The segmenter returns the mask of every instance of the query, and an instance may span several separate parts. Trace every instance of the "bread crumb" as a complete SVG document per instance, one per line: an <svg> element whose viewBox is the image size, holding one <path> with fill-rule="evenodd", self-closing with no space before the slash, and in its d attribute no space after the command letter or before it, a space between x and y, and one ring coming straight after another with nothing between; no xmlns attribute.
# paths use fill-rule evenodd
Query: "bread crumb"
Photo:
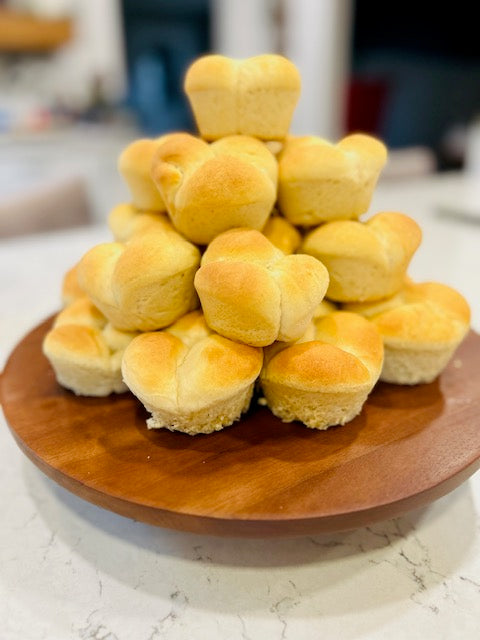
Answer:
<svg viewBox="0 0 480 640"><path fill-rule="evenodd" d="M460 369L463 365L463 363L461 359L454 359L453 363L453 367L457 369Z"/></svg>

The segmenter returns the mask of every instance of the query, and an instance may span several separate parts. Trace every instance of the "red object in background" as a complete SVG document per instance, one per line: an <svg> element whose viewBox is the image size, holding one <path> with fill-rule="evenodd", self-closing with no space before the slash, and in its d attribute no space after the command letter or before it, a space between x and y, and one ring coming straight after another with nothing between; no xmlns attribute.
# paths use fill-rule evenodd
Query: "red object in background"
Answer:
<svg viewBox="0 0 480 640"><path fill-rule="evenodd" d="M347 91L346 130L348 132L360 131L376 135L380 135L383 117L388 91L387 83L381 79L352 78L348 86Z"/></svg>
<svg viewBox="0 0 480 640"><path fill-rule="evenodd" d="M28 131L42 131L51 128L52 124L52 115L50 111L46 109L39 107L28 114L23 124Z"/></svg>

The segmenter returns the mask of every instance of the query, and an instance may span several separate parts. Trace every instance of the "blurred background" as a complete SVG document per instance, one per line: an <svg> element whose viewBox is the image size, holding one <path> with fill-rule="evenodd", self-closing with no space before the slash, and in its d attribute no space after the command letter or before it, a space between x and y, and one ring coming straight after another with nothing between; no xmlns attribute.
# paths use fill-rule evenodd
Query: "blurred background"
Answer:
<svg viewBox="0 0 480 640"><path fill-rule="evenodd" d="M480 49L473 3L462 1L435 5L435 10L418 11L418 2L389 3L367 0L0 0L0 236L105 221L111 207L129 197L116 169L116 159L123 146L138 136L153 136L175 129L194 131L194 125L182 87L185 69L196 56L212 51L237 58L268 52L281 52L298 64L303 80L302 94L291 129L294 134L314 133L333 140L350 131L364 131L381 137L392 150L382 181L462 169L471 172L480 171Z"/></svg>

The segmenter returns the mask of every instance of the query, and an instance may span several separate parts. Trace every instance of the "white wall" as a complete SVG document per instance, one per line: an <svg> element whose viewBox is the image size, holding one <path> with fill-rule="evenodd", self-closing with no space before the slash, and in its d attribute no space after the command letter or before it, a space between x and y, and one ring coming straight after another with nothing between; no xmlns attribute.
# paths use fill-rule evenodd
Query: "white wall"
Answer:
<svg viewBox="0 0 480 640"><path fill-rule="evenodd" d="M63 84L63 90L74 96L82 97L81 92L83 86L88 86L92 79L97 76L102 77L102 84L106 97L113 100L118 99L125 93L126 81L120 6L119 0L72 0L73 12L75 19L75 36L72 42L56 54L56 76Z"/></svg>
<svg viewBox="0 0 480 640"><path fill-rule="evenodd" d="M297 134L317 134L330 139L338 139L344 133L346 88L349 70L351 11L351 0L284 0L285 23L284 34L284 54L296 64L302 76L302 93L293 118L292 131Z"/></svg>
<svg viewBox="0 0 480 640"><path fill-rule="evenodd" d="M214 51L233 57L240 58L268 52L278 51L290 58L299 68L302 78L302 94L293 119L292 132L296 134L318 134L331 139L339 138L343 132L345 105L345 89L349 70L352 0L212 0L212 26Z"/></svg>
<svg viewBox="0 0 480 640"><path fill-rule="evenodd" d="M275 22L275 14L278 4L278 0L212 0L211 4L212 16L212 43L214 51L233 58L242 58L278 50L279 36Z"/></svg>

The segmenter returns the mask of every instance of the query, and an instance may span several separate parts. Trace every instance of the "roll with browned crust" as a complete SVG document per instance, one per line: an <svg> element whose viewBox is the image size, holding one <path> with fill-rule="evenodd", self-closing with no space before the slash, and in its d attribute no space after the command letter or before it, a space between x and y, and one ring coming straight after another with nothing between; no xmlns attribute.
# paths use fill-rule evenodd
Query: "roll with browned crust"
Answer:
<svg viewBox="0 0 480 640"><path fill-rule="evenodd" d="M275 246L287 255L295 253L300 246L302 241L301 233L287 220L283 216L279 215L275 212L274 215L270 216L262 230L263 235Z"/></svg>
<svg viewBox="0 0 480 640"><path fill-rule="evenodd" d="M85 293L78 283L78 262L65 273L62 280L61 295L62 306L66 307L78 299L84 297Z"/></svg>
<svg viewBox="0 0 480 640"><path fill-rule="evenodd" d="M81 259L78 270L79 283L93 303L105 315L115 328L126 331L149 331L165 327L199 305L193 284L194 276L200 261L200 251L176 232L157 228L153 231L135 236L125 244L116 242L100 244L89 250Z"/></svg>
<svg viewBox="0 0 480 640"><path fill-rule="evenodd" d="M470 309L462 295L449 286L435 282L414 283L409 280L394 297L371 303L346 305L348 309L360 313L371 320L378 329L384 341L385 357L381 379L387 382L410 385L431 382L442 372L468 331L470 323Z"/></svg>
<svg viewBox="0 0 480 640"><path fill-rule="evenodd" d="M262 142L249 136L229 136L209 145L202 140L188 134L173 134L158 150L152 163L152 177L166 203L168 213L175 227L188 239L198 244L206 244L223 231L236 227L263 228L272 210L276 198L277 176L277 160Z"/></svg>
<svg viewBox="0 0 480 640"><path fill-rule="evenodd" d="M336 144L315 136L293 137L288 138L279 156L279 193L278 198L280 210L287 219L295 225L314 226L324 222L342 219L356 219L368 210L376 183L387 158L387 150L379 140L365 134L351 134Z"/></svg>
<svg viewBox="0 0 480 640"><path fill-rule="evenodd" d="M58 314L53 327L47 334L43 342L43 351L53 367L58 383L79 395L88 396L106 396L112 393L121 393L127 390L121 376L121 358L128 343L138 334L134 332L122 332L114 329L86 297L78 299Z"/></svg>
<svg viewBox="0 0 480 640"><path fill-rule="evenodd" d="M411 259L421 242L421 229L415 221L405 214L394 212L383 212L375 215L365 223L357 221L335 221L322 225L307 235L300 250L321 260L329 270L330 280L326 298L339 302L356 302L377 300L392 295L401 288Z"/></svg>
<svg viewBox="0 0 480 640"><path fill-rule="evenodd" d="M151 177L151 166L154 155L159 146L168 139L171 134L167 134L155 139L151 139L145 138L136 140L129 144L121 153L118 160L118 169L128 186L132 197L131 203L136 208L140 210L160 212L165 212L166 208L163 199L155 185Z"/></svg>
<svg viewBox="0 0 480 640"><path fill-rule="evenodd" d="M126 242L135 236L159 229L168 233L177 233L166 213L162 213L139 210L132 205L127 203L123 203L114 207L110 212L108 218L108 225L116 242Z"/></svg>
<svg viewBox="0 0 480 640"><path fill-rule="evenodd" d="M124 353L122 368L124 381L132 392L152 414L147 423L150 428L164 428L192 435L217 431L239 419L242 413L248 409L253 391L254 383L259 374L263 359L262 350L234 342L212 332L207 326L201 313L197 311L188 314L163 331L145 333L140 335L131 342Z"/></svg>
<svg viewBox="0 0 480 640"><path fill-rule="evenodd" d="M295 340L303 334L317 307L322 300L328 285L328 273L324 266L316 259L306 255L286 255L278 249L259 231L244 229L234 229L221 234L209 245L202 258L201 264L194 281L208 325L221 335L254 346L267 346L276 340L287 341Z"/></svg>
<svg viewBox="0 0 480 640"><path fill-rule="evenodd" d="M219 55L210 55L199 58L191 65L186 74L184 88L190 102L200 134L207 140L216 140L223 137L236 134L250 135L265 140L283 139L287 135L295 106L299 98L301 85L300 74L293 63L280 55L272 54L265 54L242 60L236 60Z"/></svg>
<svg viewBox="0 0 480 640"><path fill-rule="evenodd" d="M262 389L269 407L274 414L285 422L299 420L310 428L323 429L348 422L361 412L363 405L378 379L382 368L383 356L382 339L376 327L362 316L346 312L335 312L316 320L305 336L294 344L282 346L279 342L265 349L265 362L260 379Z"/></svg>

